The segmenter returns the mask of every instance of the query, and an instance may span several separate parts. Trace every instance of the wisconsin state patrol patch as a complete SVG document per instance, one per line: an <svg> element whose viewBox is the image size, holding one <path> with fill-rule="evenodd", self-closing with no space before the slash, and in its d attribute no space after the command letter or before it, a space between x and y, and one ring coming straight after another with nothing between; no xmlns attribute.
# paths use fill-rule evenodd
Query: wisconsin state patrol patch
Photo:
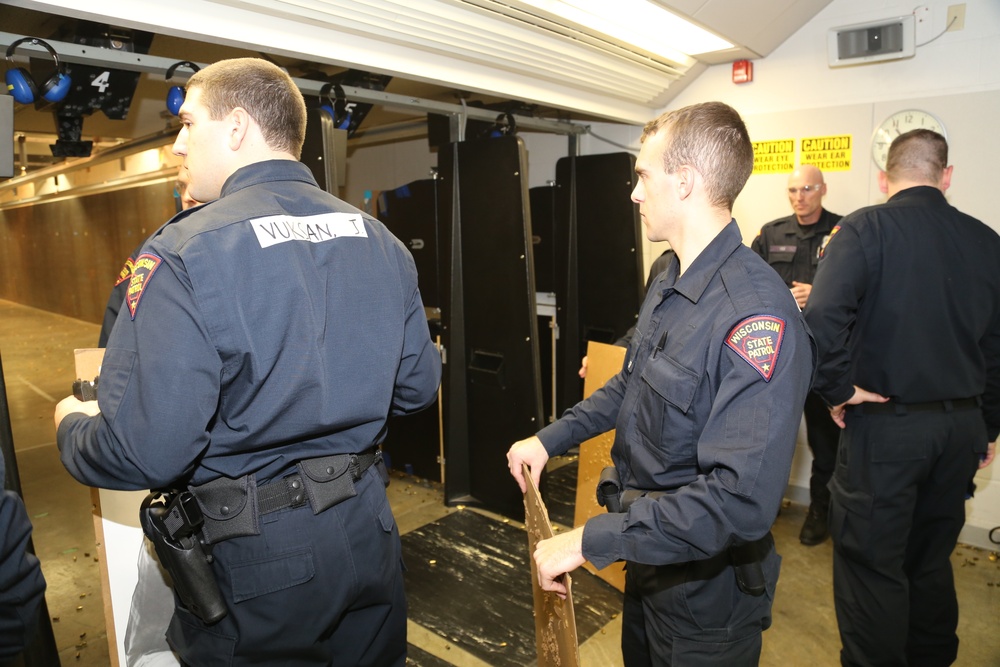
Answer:
<svg viewBox="0 0 1000 667"><path fill-rule="evenodd" d="M733 328L727 336L725 344L732 349L742 358L757 370L767 383L771 379L778 357L786 323L782 319L768 315L756 315L744 319Z"/></svg>
<svg viewBox="0 0 1000 667"><path fill-rule="evenodd" d="M133 271L125 299L131 315L131 320L135 318L140 299L153 274L162 262L161 258L153 254L143 253L137 257L134 263Z"/></svg>
<svg viewBox="0 0 1000 667"><path fill-rule="evenodd" d="M134 270L134 261L130 256L120 270L120 272L115 282L115 286L117 286L124 282L130 280Z"/></svg>

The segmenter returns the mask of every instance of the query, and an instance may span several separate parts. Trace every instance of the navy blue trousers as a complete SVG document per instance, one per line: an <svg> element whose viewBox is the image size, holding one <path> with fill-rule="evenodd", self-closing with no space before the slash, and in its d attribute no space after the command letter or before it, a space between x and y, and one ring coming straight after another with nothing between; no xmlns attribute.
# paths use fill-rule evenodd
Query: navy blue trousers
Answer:
<svg viewBox="0 0 1000 667"><path fill-rule="evenodd" d="M625 667L752 667L758 664L762 645L762 632L771 625L771 607L780 568L780 558L775 551L773 541L762 563L767 591L761 596L747 595L740 590L727 552L707 560L660 566L627 563L622 635L622 651Z"/></svg>
<svg viewBox="0 0 1000 667"><path fill-rule="evenodd" d="M834 546L834 598L842 643L841 662L846 666L938 667L951 664L957 656L958 606L950 559L965 519L965 495L987 443L986 427L979 409L961 410L948 413L866 414L849 410L831 488L830 528Z"/></svg>
<svg viewBox="0 0 1000 667"><path fill-rule="evenodd" d="M215 572L230 612L221 622L209 627L183 609L177 609L168 631L168 639L185 664L194 667L210 666L279 665L286 667L338 666L401 667L406 661L406 603L404 591L400 540L378 467L373 465L356 483L357 495L315 516L310 506L282 510L261 517L261 535L227 540L213 546Z"/></svg>

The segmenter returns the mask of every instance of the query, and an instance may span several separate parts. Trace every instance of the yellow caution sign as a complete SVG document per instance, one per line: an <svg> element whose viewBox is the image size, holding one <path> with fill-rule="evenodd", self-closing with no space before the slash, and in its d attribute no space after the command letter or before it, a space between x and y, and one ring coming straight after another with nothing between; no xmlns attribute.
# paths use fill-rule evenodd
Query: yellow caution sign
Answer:
<svg viewBox="0 0 1000 667"><path fill-rule="evenodd" d="M782 140L762 141L753 143L754 155L754 165L752 173L757 174L790 173L795 169L795 144L794 139L784 139Z"/></svg>
<svg viewBox="0 0 1000 667"><path fill-rule="evenodd" d="M801 139L801 153L800 164L813 164L823 171L847 171L851 169L852 153L852 135L839 135L837 136L811 137Z"/></svg>

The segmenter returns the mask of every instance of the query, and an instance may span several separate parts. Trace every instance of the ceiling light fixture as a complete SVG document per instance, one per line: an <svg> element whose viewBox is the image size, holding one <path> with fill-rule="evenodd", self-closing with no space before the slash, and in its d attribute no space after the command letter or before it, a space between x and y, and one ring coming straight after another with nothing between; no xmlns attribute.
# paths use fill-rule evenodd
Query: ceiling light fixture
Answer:
<svg viewBox="0 0 1000 667"><path fill-rule="evenodd" d="M601 33L622 43L634 45L648 52L677 60L677 52L688 55L695 55L732 48L733 44L679 17L653 2L646 0L557 0L519 0L515 4L527 5L548 14L560 17L587 29Z"/></svg>

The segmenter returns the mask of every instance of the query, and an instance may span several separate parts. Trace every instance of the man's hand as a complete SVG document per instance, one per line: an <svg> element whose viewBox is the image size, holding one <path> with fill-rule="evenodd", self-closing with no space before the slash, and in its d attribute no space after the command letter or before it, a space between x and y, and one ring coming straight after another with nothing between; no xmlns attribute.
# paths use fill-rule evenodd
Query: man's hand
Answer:
<svg viewBox="0 0 1000 667"><path fill-rule="evenodd" d="M855 391L851 398L846 402L830 408L830 413L834 422L842 429L846 427L844 416L847 405L857 405L866 402L870 402L885 403L891 399L863 389L855 385Z"/></svg>
<svg viewBox="0 0 1000 667"><path fill-rule="evenodd" d="M987 451L979 465L980 470L981 469L986 467L992 463L995 457L996 451L996 441L994 441L989 443Z"/></svg>
<svg viewBox="0 0 1000 667"><path fill-rule="evenodd" d="M583 565L586 559L582 556L582 546L583 526L571 531L559 534L549 539L540 541L537 545L533 556L536 563L539 583L542 590L556 592L560 598L565 599L568 592L563 575Z"/></svg>
<svg viewBox="0 0 1000 667"><path fill-rule="evenodd" d="M805 308L807 301L812 289L812 285L807 283L802 283L797 281L793 281L792 286L790 290L793 297L801 310Z"/></svg>
<svg viewBox="0 0 1000 667"><path fill-rule="evenodd" d="M536 487L539 485L541 474L549 458L548 454L537 435L520 441L513 444L507 453L508 467L523 493L527 491L526 484L522 474L522 463L527 464L529 468Z"/></svg>
<svg viewBox="0 0 1000 667"><path fill-rule="evenodd" d="M70 395L58 403L56 407L54 417L55 427L57 431L62 420L68 415L72 413L81 413L90 416L96 415L100 413L100 409L97 401L80 401L74 396Z"/></svg>

